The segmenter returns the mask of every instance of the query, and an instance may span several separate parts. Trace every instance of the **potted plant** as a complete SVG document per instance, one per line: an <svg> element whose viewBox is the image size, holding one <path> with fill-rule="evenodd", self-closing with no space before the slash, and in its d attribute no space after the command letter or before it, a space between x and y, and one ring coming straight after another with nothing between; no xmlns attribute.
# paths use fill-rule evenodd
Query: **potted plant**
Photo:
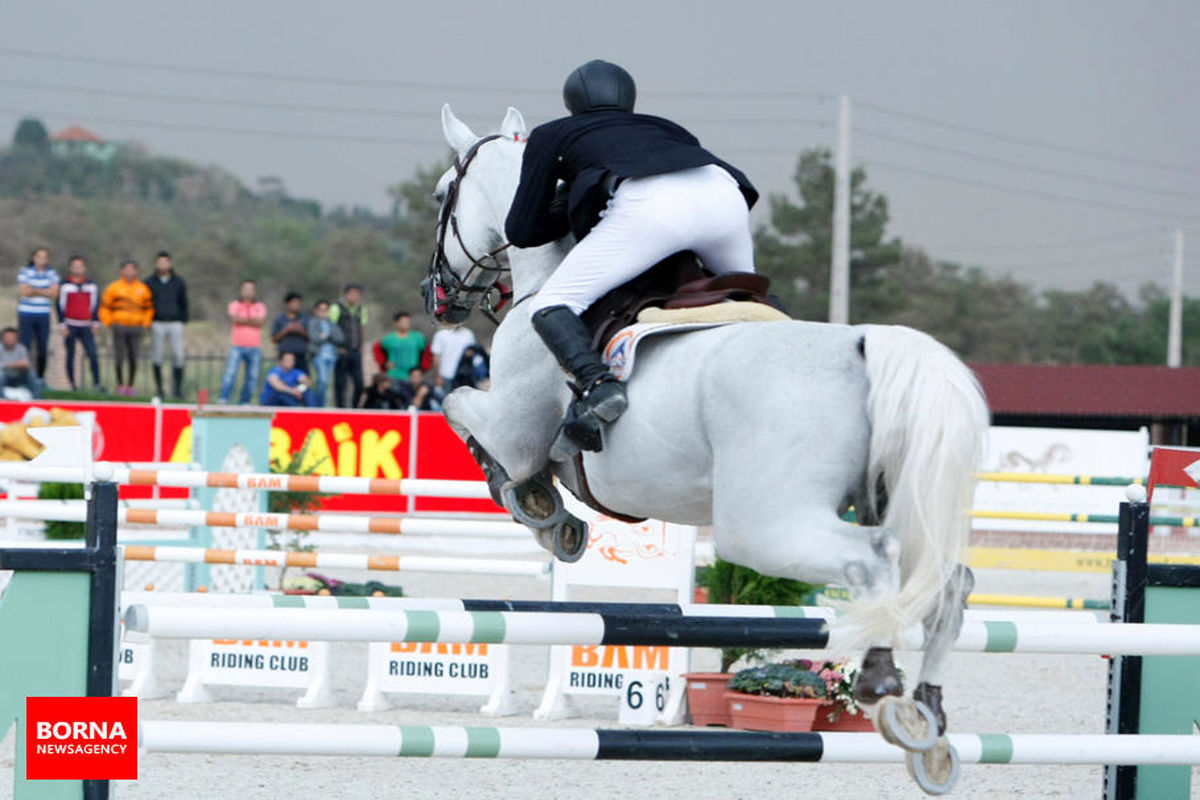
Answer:
<svg viewBox="0 0 1200 800"><path fill-rule="evenodd" d="M817 673L811 670L811 661L800 660L768 664L741 670L729 681L726 694L733 726L741 729L763 731L811 731L820 708L828 696L826 681Z"/></svg>
<svg viewBox="0 0 1200 800"><path fill-rule="evenodd" d="M703 573L708 602L718 604L784 605L801 605L814 589L812 585L788 579L768 577L749 569L717 558ZM686 674L688 702L693 724L699 726L731 724L725 686L732 676L729 670L734 663L742 659L763 659L766 651L744 648L724 648L721 652L720 672L696 672Z"/></svg>
<svg viewBox="0 0 1200 800"><path fill-rule="evenodd" d="M823 679L826 685L826 701L818 710L812 729L818 731L864 732L875 730L873 723L863 712L854 698L853 688L858 676L860 665L859 659L843 659L835 661L810 662L809 669Z"/></svg>

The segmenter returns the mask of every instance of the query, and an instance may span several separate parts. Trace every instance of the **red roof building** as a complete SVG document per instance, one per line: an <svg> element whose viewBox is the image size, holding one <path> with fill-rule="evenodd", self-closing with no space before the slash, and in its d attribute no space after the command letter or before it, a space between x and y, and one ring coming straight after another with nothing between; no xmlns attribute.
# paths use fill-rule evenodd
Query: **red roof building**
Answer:
<svg viewBox="0 0 1200 800"><path fill-rule="evenodd" d="M1153 441L1160 444L1200 445L1200 368L1173 368L1153 366L1131 366L972 364L972 368L978 376L997 424L1112 429L1135 429L1143 426L1150 427Z"/></svg>
<svg viewBox="0 0 1200 800"><path fill-rule="evenodd" d="M94 133L78 125L72 125L48 137L50 141L91 142L102 143L104 140Z"/></svg>

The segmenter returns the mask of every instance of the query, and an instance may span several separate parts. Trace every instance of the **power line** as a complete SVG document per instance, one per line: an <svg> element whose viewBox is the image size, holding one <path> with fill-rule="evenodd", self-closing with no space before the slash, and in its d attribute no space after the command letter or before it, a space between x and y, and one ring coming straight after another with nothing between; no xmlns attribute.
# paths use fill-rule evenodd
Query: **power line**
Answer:
<svg viewBox="0 0 1200 800"><path fill-rule="evenodd" d="M991 139L1061 152L1074 155L1107 160L1112 162L1171 171L1181 171L1200 174L1200 166L1170 164L1067 145L1031 138L998 133L982 128L950 122L865 101L856 101L856 107L895 117Z"/></svg>
<svg viewBox="0 0 1200 800"><path fill-rule="evenodd" d="M1053 242L1018 244L956 244L940 245L938 249L953 250L992 251L1015 251L1046 250L1066 248L1075 248L1118 241L1123 241L1146 236L1152 234L1161 235L1165 229L1157 228L1143 228L1110 235L1084 239L1062 240Z"/></svg>
<svg viewBox="0 0 1200 800"><path fill-rule="evenodd" d="M1105 179L1079 173L1037 166L1021 162L994 157L983 154L911 139L868 129L856 128L855 133L860 135L935 152L945 153L957 157L1043 175L1049 175L1108 187L1176 197L1200 199L1200 193L1173 190L1145 185Z"/></svg>
<svg viewBox="0 0 1200 800"><path fill-rule="evenodd" d="M1034 197L1069 204L1163 218L1200 221L1200 216L1181 214L1175 211L1090 200L1074 196L1021 188L963 178L939 172L917 168L876 159L869 159L867 164L974 187L1025 197Z"/></svg>
<svg viewBox="0 0 1200 800"><path fill-rule="evenodd" d="M0 78L0 84L14 87L106 97L115 97L131 99L143 99L166 103L191 105L199 104L259 110L265 109L319 113L351 114L390 117L433 119L435 115L432 111L410 111L360 107L334 106L286 103L259 100L245 101L232 99L110 89L94 87L74 86Z"/></svg>
<svg viewBox="0 0 1200 800"><path fill-rule="evenodd" d="M244 100L188 95L135 91L0 78L0 85L37 90L151 101L173 104L193 105L197 104L261 110L265 109L292 112L342 114L430 120L437 116L434 110L414 111L374 107L287 103L262 100ZM822 127L830 126L829 121L813 117L795 117L771 119L699 118L688 116L689 123L712 125L738 125L801 124Z"/></svg>
<svg viewBox="0 0 1200 800"><path fill-rule="evenodd" d="M1149 264L1152 259L1165 264L1166 252L1161 250L1156 252L1143 252L1098 258L1083 257L1067 261L1044 261L1040 259L1034 259L1012 264L988 265L994 268L1011 270L1016 269L1043 268L1085 268L1096 265L1119 264Z"/></svg>
<svg viewBox="0 0 1200 800"><path fill-rule="evenodd" d="M0 108L0 112L20 115L35 113L40 116L55 116L84 122L136 127L140 126L208 133L233 134L276 138L327 141L362 144L444 146L436 137L423 138L403 137L375 137L258 129L180 123L158 120L147 120L97 115L78 115L73 112L50 111L32 112L27 109Z"/></svg>
<svg viewBox="0 0 1200 800"><path fill-rule="evenodd" d="M525 87L371 78L353 78L341 76L322 76L156 62L145 62L61 53L48 53L43 51L4 46L0 48L0 54L39 59L139 70L152 70L182 74L205 75L293 83L395 89L407 89L485 93L528 94L546 95L549 87ZM830 94L808 90L740 90L718 91L682 90L655 90L653 94L665 97L791 98L824 101L832 98Z"/></svg>

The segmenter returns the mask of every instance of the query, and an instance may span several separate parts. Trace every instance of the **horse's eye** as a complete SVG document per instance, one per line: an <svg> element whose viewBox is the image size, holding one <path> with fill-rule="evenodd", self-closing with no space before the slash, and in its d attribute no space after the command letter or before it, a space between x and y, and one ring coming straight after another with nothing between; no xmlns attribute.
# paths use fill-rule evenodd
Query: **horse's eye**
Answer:
<svg viewBox="0 0 1200 800"><path fill-rule="evenodd" d="M445 194L441 191L435 191L430 197L433 202L440 207L444 200Z"/></svg>

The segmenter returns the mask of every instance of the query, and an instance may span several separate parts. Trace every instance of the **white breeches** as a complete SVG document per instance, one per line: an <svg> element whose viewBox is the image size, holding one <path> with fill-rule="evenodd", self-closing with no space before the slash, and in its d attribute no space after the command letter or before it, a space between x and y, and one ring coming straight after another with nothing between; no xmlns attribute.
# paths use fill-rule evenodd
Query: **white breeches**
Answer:
<svg viewBox="0 0 1200 800"><path fill-rule="evenodd" d="M532 300L532 312L563 304L579 315L608 291L632 279L670 255L687 249L696 253L708 269L718 274L733 271L754 272L753 250L747 205L733 177L720 166L711 165L644 178L625 179L618 187L599 223L574 247Z"/></svg>

